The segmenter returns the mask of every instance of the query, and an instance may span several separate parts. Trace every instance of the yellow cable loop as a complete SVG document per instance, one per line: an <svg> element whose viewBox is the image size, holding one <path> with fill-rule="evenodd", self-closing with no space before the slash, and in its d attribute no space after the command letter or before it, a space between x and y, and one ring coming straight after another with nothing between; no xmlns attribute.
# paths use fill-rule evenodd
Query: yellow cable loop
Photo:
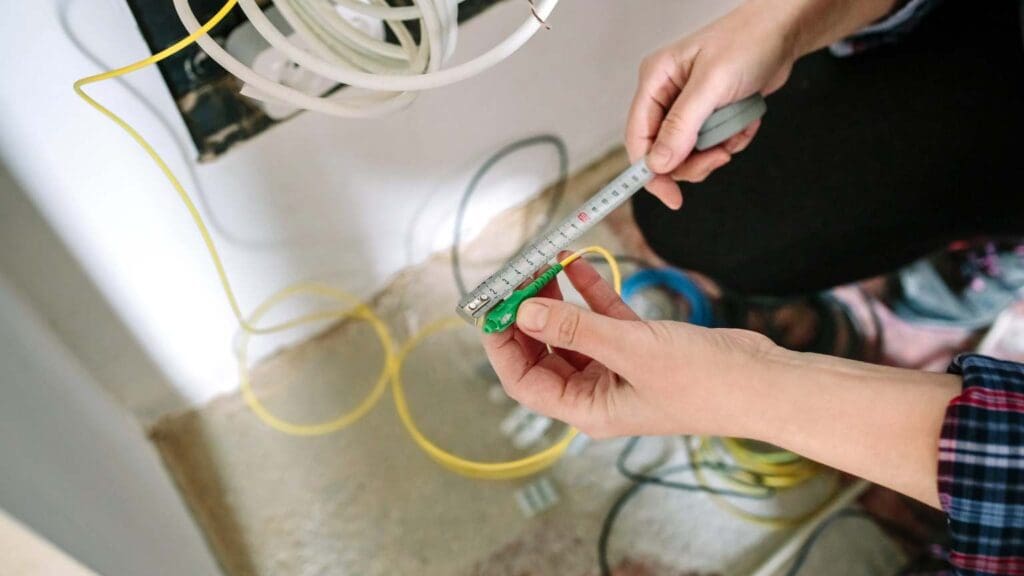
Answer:
<svg viewBox="0 0 1024 576"><path fill-rule="evenodd" d="M355 422L371 410L383 395L392 369L394 346L386 325L353 295L318 284L301 284L289 287L272 296L257 308L250 323L243 314L211 234L195 204L176 176L155 148L129 123L84 92L84 86L126 75L162 61L189 46L199 37L206 34L225 18L236 5L237 0L227 0L223 7L200 29L156 54L126 66L80 79L73 84L74 91L87 103L123 129L147 154L157 165L170 183L185 206L200 235L213 264L228 302L243 332L239 345L238 356L241 391L248 406L267 425L285 434L305 436L324 434L338 430ZM249 335L262 335L276 333L315 322L344 319L352 316L361 318L371 323L385 351L385 360L377 383L355 409L330 421L316 424L295 424L276 417L265 408L252 391L247 364L247 347ZM331 298L353 307L349 310L330 310L314 312L274 325L263 327L254 324L272 307L286 298L303 293Z"/></svg>
<svg viewBox="0 0 1024 576"><path fill-rule="evenodd" d="M722 460L715 455L713 442L720 443L725 454L743 470L725 472L709 470L732 488L738 491L761 487L784 489L797 487L820 475L822 468L819 464L783 450L764 452L756 450L748 445L748 441L728 438L700 438L696 451L687 443L687 448L691 461L698 462ZM838 472L830 475L829 496L811 510L795 516L767 516L753 513L738 506L726 498L709 491L708 495L717 506L728 514L747 522L775 529L791 527L802 523L831 503L840 486ZM701 466L694 466L694 475L699 485L705 488L712 488Z"/></svg>
<svg viewBox="0 0 1024 576"><path fill-rule="evenodd" d="M508 462L475 462L458 457L436 446L420 432L410 413L401 381L401 366L408 353L430 336L454 325L455 319L447 319L429 326L409 340L396 355L395 345L386 324L355 296L322 284L300 284L285 289L273 295L257 307L248 319L243 314L211 234L195 204L171 169L149 142L129 123L88 95L83 88L88 85L126 75L162 61L189 46L220 23L237 4L237 0L227 0L220 10L197 31L156 54L126 66L80 79L72 85L78 96L125 131L148 155L169 181L194 222L212 262L228 302L243 332L238 345L239 374L241 391L248 406L265 424L282 433L298 436L314 436L334 432L354 423L363 417L379 402L390 380L396 409L411 438L432 458L453 471L476 478L502 479L519 477L535 473L551 465L560 458L577 432L570 428L556 444L531 456ZM354 318L369 322L381 343L385 358L381 373L372 389L353 410L329 421L313 424L296 424L277 417L262 404L252 389L248 368L248 343L251 335L272 334L311 323ZM808 469L784 455L765 455L745 449L734 441L725 439L726 447L737 463L752 472L766 475L774 487L792 486L807 480ZM260 319L274 307L287 299L299 295L310 295L332 299L346 307L320 311L268 326L258 326ZM600 254L608 261L617 292L621 290L621 275L615 258L603 248L593 246L575 253L560 263L565 267L588 252ZM733 513L753 522L788 525L800 519L767 519L753 515L725 503ZM728 479L737 484L749 486L749 479L739 475ZM798 465L792 471L786 465Z"/></svg>
<svg viewBox="0 0 1024 576"><path fill-rule="evenodd" d="M500 479L520 477L537 472L551 465L561 456L577 431L570 429L558 443L537 454L509 462L480 463L459 458L432 444L417 428L408 409L400 378L401 362L412 349L428 336L450 326L451 320L431 326L412 338L396 356L395 343L385 323L355 296L325 285L313 283L293 285L271 296L257 307L248 319L243 313L211 234L195 204L176 176L155 148L130 124L86 93L85 86L129 74L159 62L177 53L211 30L227 16L236 5L237 0L227 0L223 7L197 31L156 54L123 67L79 79L72 87L79 97L121 128L144 150L165 176L186 208L203 241L229 304L242 330L237 349L241 393L251 411L268 426L282 433L295 436L317 436L337 431L360 420L379 402L390 380L397 411L411 437L429 456L455 472L477 478ZM369 322L381 343L385 358L380 376L371 390L354 409L331 420L313 424L292 423L276 416L265 407L252 389L248 366L248 344L250 336L276 333L311 323L354 318ZM346 307L315 312L269 326L258 326L260 319L281 302L298 295L310 295L335 300ZM561 262L566 266L588 252L600 253L609 262L617 292L621 289L621 275L616 261L609 252L599 247L590 247L574 254Z"/></svg>
<svg viewBox="0 0 1024 576"><path fill-rule="evenodd" d="M266 425L282 433L298 436L314 436L334 432L354 423L367 414L380 400L390 379L396 408L403 423L413 439L429 456L453 471L472 477L493 479L514 478L531 474L550 466L560 457L577 432L571 428L559 442L536 454L515 461L486 463L470 461L453 455L436 446L419 431L409 411L401 381L401 365L408 353L428 337L453 325L455 319L448 319L427 327L408 341L396 355L395 345L385 323L355 296L322 284L300 284L282 290L261 303L247 320L242 312L211 234L195 204L169 166L147 140L129 123L88 95L83 88L88 85L126 75L162 61L189 46L200 36L206 34L224 19L237 4L237 0L227 0L223 7L197 31L156 54L126 66L80 79L72 85L78 96L125 131L148 155L169 181L194 222L212 262L228 302L243 332L238 345L239 372L241 391L248 406ZM260 401L252 389L248 368L248 343L250 335L272 334L314 322L351 318L369 321L381 343L385 358L381 373L372 389L353 410L332 420L315 424L296 424L275 416ZM293 296L302 294L330 298L349 307L314 312L281 323L263 327L256 323L276 305ZM794 470L792 479L780 473L780 468L764 469L762 465L780 465L785 463L741 448L734 441L725 439L729 451L740 465L750 468L750 472L775 473L774 486L781 487L795 485L805 479L806 469ZM603 248L593 246L575 253L560 263L567 266L587 252L600 254L609 262L616 290L621 290L621 275L615 258ZM778 520L761 518L736 508L735 513L750 521L777 524ZM737 484L749 486L749 479L739 475L728 479ZM797 519L784 521L789 524Z"/></svg>
<svg viewBox="0 0 1024 576"><path fill-rule="evenodd" d="M395 345L386 324L355 296L322 284L300 284L282 290L261 303L248 319L243 314L212 236L195 204L166 162L147 140L129 123L84 92L85 86L129 74L159 62L181 51L221 22L237 4L237 0L227 0L220 10L197 31L156 54L123 67L79 79L72 86L79 97L121 128L144 150L165 176L186 208L210 257L227 300L243 332L238 345L239 374L241 391L248 406L266 425L282 433L298 436L314 436L334 432L354 423L364 416L379 402L390 380L396 408L403 423L413 439L430 457L452 470L472 477L493 479L512 478L532 474L553 464L563 453L577 431L570 429L559 442L536 454L515 461L486 463L469 461L453 455L436 446L420 432L411 416L401 383L401 365L408 353L428 337L453 325L455 320L448 319L430 326L412 338L396 354ZM248 368L248 342L251 335L272 334L311 323L354 318L369 322L381 343L385 358L381 373L372 389L353 410L329 421L313 424L296 424L275 416L260 401L252 389ZM260 319L276 305L291 297L304 294L333 299L347 307L314 312L271 326L257 326ZM741 466L749 466L752 471L763 470L762 466L783 464L768 457L737 449L737 445L728 443L729 451ZM600 254L609 262L616 290L621 290L621 275L615 258L605 249L594 246L575 253L560 263L566 267L587 252ZM806 471L794 470L794 478L787 480L784 475L778 475L778 487L799 483ZM735 483L749 485L743 477L730 478ZM763 518L755 517L751 521L764 522Z"/></svg>
<svg viewBox="0 0 1024 576"><path fill-rule="evenodd" d="M530 475L551 466L563 455L578 431L570 427L558 442L536 453L516 460L503 462L482 462L465 459L440 448L420 431L409 409L404 390L401 370L409 353L415 349L427 338L442 331L465 325L458 317L449 317L430 324L404 344L398 355L392 381L392 393L399 418L414 441L434 460L448 469L465 476L484 479L512 479ZM621 293L621 274L617 261L610 252L600 246L590 246L574 253L560 262L561 266L566 267L587 253L595 253L604 257L610 268L616 293Z"/></svg>
<svg viewBox="0 0 1024 576"><path fill-rule="evenodd" d="M315 313L320 320L342 320L352 317L367 321L375 331L384 353L384 366L373 388L354 409L331 420L315 424L296 424L277 417L266 408L252 389L248 366L248 345L250 333L242 331L237 344L237 359L241 392L249 408L266 424L277 431L294 436L316 436L328 434L342 429L354 423L371 411L386 391L394 355L394 343L386 324L369 308L352 295L323 284L302 284L287 288L273 295L261 304L251 315L252 322L256 322L277 305L295 295L306 294L332 299L345 304L345 308Z"/></svg>

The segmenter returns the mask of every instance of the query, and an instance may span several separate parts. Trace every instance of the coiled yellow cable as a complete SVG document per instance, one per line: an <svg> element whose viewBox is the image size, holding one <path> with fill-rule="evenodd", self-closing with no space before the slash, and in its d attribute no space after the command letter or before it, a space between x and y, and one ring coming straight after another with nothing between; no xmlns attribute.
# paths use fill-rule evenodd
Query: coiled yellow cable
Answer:
<svg viewBox="0 0 1024 576"><path fill-rule="evenodd" d="M798 487L821 475L824 469L821 465L787 451L759 446L747 440L727 438L700 438L696 450L687 444L690 460L696 462L710 462L721 461L723 453L739 470L720 471L709 467L708 471L733 490L741 492L747 490L754 494L766 488L782 490ZM770 516L753 513L735 504L731 501L709 490L708 495L719 508L733 516L747 522L775 529L795 526L801 524L831 502L839 487L839 473L832 473L829 478L829 494L820 504L807 511L794 516ZM711 489L712 484L705 475L703 467L695 465L694 472L695 478L700 486Z"/></svg>
<svg viewBox="0 0 1024 576"><path fill-rule="evenodd" d="M329 286L318 284L301 284L286 288L273 295L256 308L249 321L255 323L278 304L294 296L305 294L328 298L344 304L346 308L316 313L317 320L343 320L347 318L354 318L366 321L371 325L382 347L384 355L384 366L374 386L355 408L331 420L314 424L298 424L284 420L270 412L262 403L252 388L248 365L248 344L251 333L244 331L240 334L237 345L237 356L240 387L244 399L251 410L266 424L277 431L294 436L318 436L338 431L354 423L369 413L380 400L387 388L394 356L394 343L386 324L369 308L352 295Z"/></svg>
<svg viewBox="0 0 1024 576"><path fill-rule="evenodd" d="M455 324L456 319L447 319L428 327L413 337L398 351L385 323L355 296L323 284L301 284L289 287L273 295L257 307L248 319L243 314L212 236L196 206L174 173L150 143L130 124L87 94L83 88L87 85L126 75L161 61L190 45L200 36L209 32L234 8L237 0L227 0L223 7L199 30L156 54L126 66L80 79L74 83L74 90L84 101L123 129L151 158L171 184L193 220L213 264L229 304L243 332L238 344L238 361L241 392L248 406L265 424L281 433L298 436L314 436L335 432L353 424L370 412L380 401L390 381L396 409L403 424L415 443L432 458L450 470L476 478L501 479L525 476L549 467L561 457L577 432L571 429L555 444L536 454L510 462L475 462L455 456L432 443L418 428L408 407L401 380L401 367L408 354L428 337ZM353 410L326 422L310 424L293 423L276 416L265 407L252 389L248 368L248 344L250 336L275 333L312 323L346 318L365 320L371 324L383 348L384 362L375 385ZM287 299L301 294L328 298L343 304L344 308L319 311L269 326L257 325L262 317L274 307ZM587 252L598 253L608 261L617 292L621 289L621 274L613 256L601 247L591 247L573 254L560 263L566 267ZM736 457L739 464L763 472L762 465L771 464L775 473L780 462L759 462L760 457L752 454L745 458ZM730 444L734 456L748 453ZM744 479L733 476L732 481L743 483ZM802 470L795 475L802 478L807 470ZM764 521L753 516L752 521Z"/></svg>
<svg viewBox="0 0 1024 576"><path fill-rule="evenodd" d="M571 428L559 442L536 454L515 461L486 463L462 459L436 446L419 431L408 408L401 381L401 364L408 353L427 337L452 325L454 319L432 325L412 338L397 353L393 339L384 321L354 295L323 284L311 283L293 285L271 296L256 308L249 318L243 314L212 236L195 204L174 173L153 146L129 123L88 95L83 88L88 85L126 75L159 62L189 46L199 37L207 33L226 17L238 1L227 0L223 7L197 31L154 55L123 67L79 79L72 85L77 95L129 134L161 170L186 208L198 231L213 264L229 304L242 330L237 350L241 392L249 408L266 425L282 433L295 436L317 436L337 431L353 424L370 412L379 403L390 381L397 411L410 436L431 458L455 472L476 478L497 479L515 478L534 473L550 466L560 458L576 433ZM312 424L293 423L276 416L265 407L252 389L248 366L248 344L250 336L276 333L312 323L353 318L369 322L382 346L384 359L380 375L373 387L354 409L331 420ZM268 326L259 326L261 318L283 301L302 294L331 299L342 304L343 308L322 310ZM599 253L608 260L617 291L621 288L621 276L615 258L603 248L591 247L575 253L562 262L564 267L588 252Z"/></svg>
<svg viewBox="0 0 1024 576"><path fill-rule="evenodd" d="M207 33L225 18L236 5L237 0L227 0L223 7L200 29L156 54L123 67L79 79L72 87L78 96L125 131L147 154L160 169L172 186L187 210L199 233L213 264L225 295L243 333L239 348L239 369L242 392L249 408L268 425L284 433L299 435L313 435L338 430L356 421L370 411L379 400L386 387L392 368L394 346L385 324L363 305L356 305L352 311L330 310L307 314L282 323L263 327L254 324L272 307L286 298L303 293L330 297L350 305L356 304L359 300L354 296L319 284L309 284L292 286L272 296L257 308L250 323L243 314L211 234L195 204L177 177L154 147L129 123L84 92L84 86L129 74L164 60L189 46L199 37ZM251 389L246 358L246 348L249 334L271 334L316 322L341 319L349 316L357 316L371 322L385 350L385 361L377 384L355 410L332 421L313 425L294 424L275 417L259 401Z"/></svg>
<svg viewBox="0 0 1024 576"><path fill-rule="evenodd" d="M397 350L386 324L355 296L329 286L314 283L291 286L273 295L257 307L248 319L243 314L211 234L193 201L168 165L147 140L127 122L87 94L83 88L87 85L126 75L161 61L190 45L200 36L207 33L226 17L238 0L227 0L223 7L199 30L156 54L126 66L83 78L74 83L74 90L82 99L128 133L156 164L171 184L194 222L213 264L229 304L243 332L238 343L238 360L241 391L249 409L268 426L282 433L297 436L314 436L335 432L353 424L370 412L379 403L390 381L395 406L401 421L416 444L433 459L450 470L470 477L490 479L515 478L535 473L550 466L562 456L577 432L570 428L558 442L536 454L508 462L475 462L453 455L434 444L420 431L412 417L403 389L401 367L409 353L430 336L455 325L456 319L446 319L427 327ZM275 333L312 323L353 318L369 322L381 344L384 356L381 372L370 392L350 411L326 422L310 424L293 423L276 416L265 407L252 389L248 368L248 344L250 336ZM724 440L730 454L740 466L768 478L773 487L783 488L801 483L814 471L804 461L793 462L784 454L764 455L745 449L734 441ZM259 321L275 306L288 299L299 295L309 295L331 299L341 304L343 308L323 310L269 326L259 326ZM587 252L599 253L608 261L617 292L621 289L621 275L614 257L604 249L594 246L577 252L560 263L566 267ZM735 508L734 513L753 522L779 524L779 520L759 517ZM749 486L750 478L731 476L728 481Z"/></svg>
<svg viewBox="0 0 1024 576"><path fill-rule="evenodd" d="M427 338L442 331L465 325L458 317L450 317L430 324L406 342L398 353L392 380L392 391L396 409L401 421L412 438L423 451L443 466L465 476L484 479L511 479L530 475L553 465L564 453L578 432L570 427L558 442L534 454L517 460L502 462L478 462L459 457L437 446L420 431L411 414L405 396L402 378L402 368L409 353L415 349ZM616 292L621 292L621 274L617 261L611 253L599 246L590 246L574 253L560 262L564 268L587 253L595 253L604 257L610 268Z"/></svg>

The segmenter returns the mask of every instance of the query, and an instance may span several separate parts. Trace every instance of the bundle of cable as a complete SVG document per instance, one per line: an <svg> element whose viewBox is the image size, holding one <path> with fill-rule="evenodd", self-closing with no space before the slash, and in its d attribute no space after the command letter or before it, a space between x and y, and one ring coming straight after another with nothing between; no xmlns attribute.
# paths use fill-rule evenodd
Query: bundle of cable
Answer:
<svg viewBox="0 0 1024 576"><path fill-rule="evenodd" d="M272 0L275 6L302 42L294 42L274 24L254 0L237 0L252 25L267 42L297 65L315 74L349 87L341 95L314 96L267 78L234 57L213 39L205 35L197 36L196 41L209 56L243 83L242 94L260 100L347 118L380 117L407 107L420 91L446 86L482 73L515 53L543 26L559 0L529 0L526 20L510 34L486 52L455 66L447 66L455 50L458 34L458 11L461 0L417 0L410 6L392 6L383 0ZM370 18L379 19L391 30L398 44L380 39L352 24L338 9ZM174 0L174 6L185 28L193 35L202 27L187 0ZM417 20L420 33L417 41L407 24Z"/></svg>

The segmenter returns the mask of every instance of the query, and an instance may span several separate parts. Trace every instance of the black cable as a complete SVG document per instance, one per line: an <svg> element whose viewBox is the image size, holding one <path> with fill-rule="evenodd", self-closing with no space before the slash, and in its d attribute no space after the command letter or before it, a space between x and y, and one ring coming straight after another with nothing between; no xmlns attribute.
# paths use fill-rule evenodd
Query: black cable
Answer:
<svg viewBox="0 0 1024 576"><path fill-rule="evenodd" d="M554 218L564 196L568 179L568 151L565 142L558 136L551 134L542 134L514 142L499 150L491 156L477 169L463 193L456 212L452 247L450 252L451 256L453 277L461 297L468 293L463 276L460 257L461 240L464 217L470 201L482 180L497 163L515 152L535 146L548 145L553 146L558 154L559 166L559 174L542 228L546 228Z"/></svg>
<svg viewBox="0 0 1024 576"><path fill-rule="evenodd" d="M694 470L694 466L689 463L667 468L654 475L643 475L627 470L627 477L638 479L621 494L612 505L603 520L599 536L597 551L600 576L612 576L611 568L608 556L608 547L612 530L616 521L626 504L647 486L654 485L666 488L690 491L709 492L714 491L703 486L683 484L666 481L665 477L681 472ZM875 517L860 509L848 508L837 512L818 525L799 549L793 562L785 576L797 576L803 567L815 545L826 530L838 521L847 518L861 518L880 525L904 539L918 546L925 545L920 539L897 524ZM625 468L623 456L635 448L637 438L632 438L618 458L620 472ZM903 575L914 563L914 559L898 572ZM750 498L760 498L749 494L735 494Z"/></svg>
<svg viewBox="0 0 1024 576"><path fill-rule="evenodd" d="M812 532L807 539L801 546L796 555L793 563L790 567L785 576L796 576L800 571L808 558L811 551L823 533L832 525L838 521L847 518L858 518L867 520L873 523L874 519L867 513L859 509L847 508L837 512L819 524Z"/></svg>
<svg viewBox="0 0 1024 576"><path fill-rule="evenodd" d="M606 514L602 523L597 550L600 576L612 576L611 569L608 558L608 545L613 526L625 504L652 482L635 482L618 497ZM659 476L667 476L673 473L691 469L691 465L682 465L665 469Z"/></svg>
<svg viewBox="0 0 1024 576"><path fill-rule="evenodd" d="M693 484L670 481L664 479L665 474L648 475L633 471L627 465L627 461L639 442L640 437L631 437L616 460L616 467L620 474L635 483L656 485L667 488L688 491L696 491L723 496L732 496L755 499L766 499L775 495L777 490L760 482L746 484L753 488L760 489L760 493L741 492L732 490L716 488L694 483ZM690 462L686 465L690 471L709 470L720 472L744 472L759 480L761 476L734 465L717 462L705 462L695 463L695 457L687 443ZM689 442L688 438L683 440ZM675 470L680 471L686 468Z"/></svg>
<svg viewBox="0 0 1024 576"><path fill-rule="evenodd" d="M616 467L621 474L633 482L614 502L603 519L597 546L598 563L601 576L611 576L612 572L608 558L608 546L612 530L619 515L626 504L644 488L651 485L669 489L760 499L768 498L775 494L775 489L763 485L764 492L755 494L724 490L698 484L691 484L665 480L669 476L680 472L706 469L720 471L740 471L741 468L724 464L707 462L695 463L691 452L690 462L666 468L655 474L642 474L629 469L626 463L639 442L640 437L634 437L629 439L617 458Z"/></svg>
<svg viewBox="0 0 1024 576"><path fill-rule="evenodd" d="M863 510L854 508L846 508L837 512L825 520L816 527L801 546L796 555L793 563L784 576L797 576L806 562L812 550L822 535L827 529L838 521L847 518L858 518L867 520L917 547L922 547L926 545L925 541L902 526L894 522L874 516ZM897 574L903 574L913 567L917 559L912 558Z"/></svg>

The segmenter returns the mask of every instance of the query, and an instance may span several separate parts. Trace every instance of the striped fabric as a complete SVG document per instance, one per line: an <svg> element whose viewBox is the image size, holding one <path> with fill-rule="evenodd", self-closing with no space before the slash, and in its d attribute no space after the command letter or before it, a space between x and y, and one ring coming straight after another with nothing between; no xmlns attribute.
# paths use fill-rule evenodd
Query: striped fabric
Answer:
<svg viewBox="0 0 1024 576"><path fill-rule="evenodd" d="M1024 365L976 355L964 355L956 358L949 371L963 376L963 392L948 406L939 446L938 485L941 505L948 515L951 544L949 561L956 575L1024 575Z"/></svg>

